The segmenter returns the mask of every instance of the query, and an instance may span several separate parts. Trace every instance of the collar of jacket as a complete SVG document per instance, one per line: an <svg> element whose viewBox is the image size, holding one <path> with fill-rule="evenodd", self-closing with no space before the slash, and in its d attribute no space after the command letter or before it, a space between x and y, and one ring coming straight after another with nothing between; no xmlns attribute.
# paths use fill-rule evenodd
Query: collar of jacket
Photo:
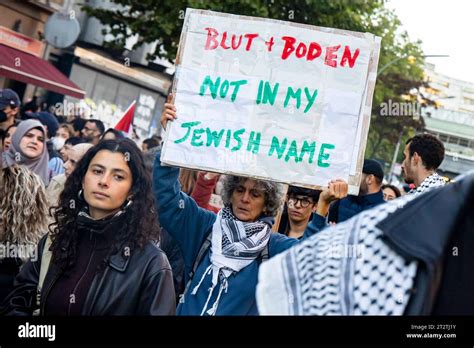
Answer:
<svg viewBox="0 0 474 348"><path fill-rule="evenodd" d="M126 218L126 211L122 210L118 212L113 216L98 220L93 219L87 212L87 209L79 213L77 221L79 227L88 229L91 234L95 234L104 238L108 238L112 237L116 230L115 227L124 223L124 219ZM126 253L125 241L120 247L118 252L110 256L108 262L110 266L118 271L123 272L126 270L130 257Z"/></svg>
<svg viewBox="0 0 474 348"><path fill-rule="evenodd" d="M370 205L377 204L384 201L383 198L383 192L384 191L380 190L378 192L370 194L358 196L348 196L355 201L360 205Z"/></svg>
<svg viewBox="0 0 474 348"><path fill-rule="evenodd" d="M116 253L112 255L111 255L108 262L109 262L110 267L114 268L116 270L124 273L128 265L130 257L125 256L121 253ZM123 245L119 250L123 250L125 246Z"/></svg>
<svg viewBox="0 0 474 348"><path fill-rule="evenodd" d="M385 239L396 251L409 260L419 260L426 264L429 271L432 271L440 259L455 230L456 226L460 219L467 215L472 207L474 192L474 170L458 181L446 186L433 189L406 204L403 208L396 211L377 224L383 233Z"/></svg>

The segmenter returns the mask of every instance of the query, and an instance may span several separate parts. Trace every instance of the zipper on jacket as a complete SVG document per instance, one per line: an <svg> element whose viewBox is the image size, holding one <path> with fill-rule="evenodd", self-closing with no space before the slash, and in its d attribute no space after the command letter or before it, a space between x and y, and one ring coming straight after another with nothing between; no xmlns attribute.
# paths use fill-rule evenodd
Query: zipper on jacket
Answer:
<svg viewBox="0 0 474 348"><path fill-rule="evenodd" d="M81 282L88 270L92 260L93 256L95 252L96 242L97 244L97 239L95 239L94 242L94 246L92 251L87 265L86 268L76 284L72 292L72 295L74 295L74 300L75 298L75 293L76 291L78 286ZM67 314L69 316L70 314L71 304L71 296L69 299L69 302Z"/></svg>
<svg viewBox="0 0 474 348"><path fill-rule="evenodd" d="M43 297L43 295L39 295L41 296L40 301L40 316L43 315L44 315L45 306L47 298L52 287L59 278L60 274L58 271L49 285L45 290L46 290Z"/></svg>

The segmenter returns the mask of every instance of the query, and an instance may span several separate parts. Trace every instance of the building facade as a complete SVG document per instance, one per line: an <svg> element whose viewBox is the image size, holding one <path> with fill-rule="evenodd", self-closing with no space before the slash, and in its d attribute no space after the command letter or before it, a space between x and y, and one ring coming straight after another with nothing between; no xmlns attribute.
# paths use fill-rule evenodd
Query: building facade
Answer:
<svg viewBox="0 0 474 348"><path fill-rule="evenodd" d="M441 173L449 177L453 177L457 175L468 171L474 169L474 83L455 79L436 72L434 64L427 64L425 71L425 79L429 86L421 91L428 99L434 100L437 106L423 108L422 115L425 125L426 131L436 136L444 143L446 151L445 158L439 169Z"/></svg>

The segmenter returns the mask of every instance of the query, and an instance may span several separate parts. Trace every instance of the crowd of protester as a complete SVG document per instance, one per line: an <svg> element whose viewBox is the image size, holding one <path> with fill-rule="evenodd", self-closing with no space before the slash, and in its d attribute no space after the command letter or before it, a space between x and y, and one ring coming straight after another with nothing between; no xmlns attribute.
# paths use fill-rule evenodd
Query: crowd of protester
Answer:
<svg viewBox="0 0 474 348"><path fill-rule="evenodd" d="M430 305L416 305L433 295L434 284L425 284L423 295L408 297L419 281L432 282L433 273L424 274L419 257L409 246L394 247L399 236L391 234L396 228L417 234L405 221L395 218L406 209L429 209L415 204L432 192L446 192L446 196L459 185L467 186L473 175L437 190L447 182L436 171L444 157L444 146L435 136L420 133L407 141L402 169L406 183L413 185L409 191L384 182L384 171L380 163L371 159L364 160L358 195L348 195L348 183L336 177L320 190L284 185L269 181L168 167L161 164L161 137L154 136L138 144L119 131L105 127L101 120L76 118L68 121L46 111L40 111L31 103L22 108L18 95L13 90L4 90L0 92L1 168L0 242L4 254L0 257L0 313L4 315L203 315L310 314L428 314L434 308L441 312L450 306L434 307L444 299L430 298ZM346 263L328 253L334 245L347 245L348 241L364 248L364 258L348 257ZM178 111L168 98L161 119L163 129L175 119ZM447 262L444 254L438 252L436 262ZM420 249L428 236L420 236ZM396 302L398 295L408 300Z"/></svg>

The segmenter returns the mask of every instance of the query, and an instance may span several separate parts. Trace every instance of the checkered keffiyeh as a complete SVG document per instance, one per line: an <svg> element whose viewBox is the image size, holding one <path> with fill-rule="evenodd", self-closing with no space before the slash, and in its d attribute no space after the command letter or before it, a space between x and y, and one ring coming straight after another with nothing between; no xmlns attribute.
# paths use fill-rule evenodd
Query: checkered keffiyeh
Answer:
<svg viewBox="0 0 474 348"><path fill-rule="evenodd" d="M446 184L446 181L439 175L436 172L426 178L423 181L419 186L409 191L409 194L413 194L417 195L425 192L431 189L432 188L443 186Z"/></svg>
<svg viewBox="0 0 474 348"><path fill-rule="evenodd" d="M223 292L227 292L227 278L232 274L239 271L254 261L260 254L268 243L271 235L271 227L264 221L244 222L237 219L232 212L231 207L225 207L219 211L217 218L213 226L211 244L211 263L204 273L200 281L192 291L192 295L196 294L206 276L212 276L212 286L209 290L209 294L206 302L202 310L201 316L205 313L212 315L216 313L221 296ZM220 280L220 287L217 298L214 304L208 310L208 305L214 289Z"/></svg>
<svg viewBox="0 0 474 348"><path fill-rule="evenodd" d="M389 247L382 239L382 231L376 227L377 223L404 206L408 202L416 198L416 195L408 195L365 211L349 220L328 228L281 254L277 255L261 265L256 297L260 314L270 315L402 315L410 297L417 266L416 261L408 262Z"/></svg>

